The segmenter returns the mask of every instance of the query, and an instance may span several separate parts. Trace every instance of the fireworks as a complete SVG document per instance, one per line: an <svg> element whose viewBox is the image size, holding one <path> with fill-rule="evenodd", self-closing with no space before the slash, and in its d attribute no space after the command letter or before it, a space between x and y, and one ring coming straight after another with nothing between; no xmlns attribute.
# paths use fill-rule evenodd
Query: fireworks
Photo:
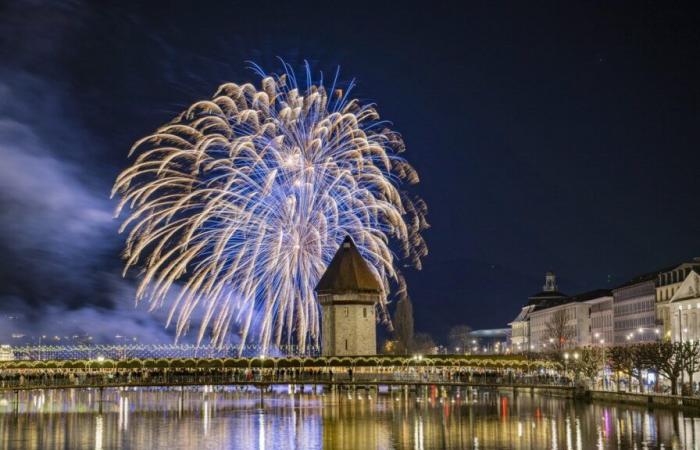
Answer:
<svg viewBox="0 0 700 450"><path fill-rule="evenodd" d="M210 100L197 102L170 122L134 144L129 155L135 155L134 164L119 175L112 192L121 194L116 216L126 206L130 212L119 231L129 230L124 253L124 275L130 267L142 267L136 301L149 300L151 310L167 304L169 311L166 327L175 321L178 338L187 332L194 315L200 323L197 339L199 343L208 335L215 346L224 344L231 329L235 327L243 343L255 340L264 349L294 342L302 349L318 342L319 310L313 289L344 237L350 235L388 293L391 285L401 296L406 287L396 261L403 258L418 267L427 250L420 232L427 227L423 200L410 198L400 187L419 182L416 172L399 154L405 149L401 137L381 121L373 104L362 104L349 97L353 83L342 89L336 80L327 88L322 80L314 84L307 64L305 83L299 83L286 63L282 75L267 75L257 66L253 67L262 80L259 91L251 84L223 84ZM389 322L385 301L377 306L379 318ZM400 252L391 252L390 243Z"/></svg>

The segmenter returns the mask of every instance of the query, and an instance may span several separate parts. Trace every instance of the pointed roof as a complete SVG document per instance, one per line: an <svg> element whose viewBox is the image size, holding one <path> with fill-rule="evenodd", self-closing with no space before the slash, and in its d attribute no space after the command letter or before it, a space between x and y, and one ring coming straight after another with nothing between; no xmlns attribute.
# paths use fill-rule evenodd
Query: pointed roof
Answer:
<svg viewBox="0 0 700 450"><path fill-rule="evenodd" d="M695 299L700 297L700 276L699 269L693 268L679 287L669 302L671 303L679 301Z"/></svg>
<svg viewBox="0 0 700 450"><path fill-rule="evenodd" d="M321 293L368 292L374 292L378 293L382 292L382 287L367 263L358 250L350 236L347 236L335 254L328 267L315 288L316 292Z"/></svg>

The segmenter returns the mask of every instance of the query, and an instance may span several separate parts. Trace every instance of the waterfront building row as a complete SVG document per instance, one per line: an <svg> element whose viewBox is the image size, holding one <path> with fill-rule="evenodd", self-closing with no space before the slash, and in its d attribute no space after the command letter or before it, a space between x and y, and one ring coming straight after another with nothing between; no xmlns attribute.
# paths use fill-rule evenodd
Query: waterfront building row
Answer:
<svg viewBox="0 0 700 450"><path fill-rule="evenodd" d="M547 272L542 291L530 296L518 315L509 325L511 329L511 348L513 352L559 350L591 345L596 346L622 345L666 339L676 341L700 339L700 257L693 260L635 277L625 283L610 290L600 289L572 296L559 292L554 272Z"/></svg>

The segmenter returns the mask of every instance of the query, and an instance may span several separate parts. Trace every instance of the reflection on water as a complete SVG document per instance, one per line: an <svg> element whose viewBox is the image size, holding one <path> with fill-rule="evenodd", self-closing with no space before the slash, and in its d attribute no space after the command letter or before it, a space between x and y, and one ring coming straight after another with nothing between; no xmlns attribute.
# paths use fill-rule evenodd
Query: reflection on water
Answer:
<svg viewBox="0 0 700 450"><path fill-rule="evenodd" d="M662 410L651 411L637 407L576 403L565 399L488 391L426 389L416 394L403 391L358 392L291 393L286 390L266 394L261 408L259 393L233 390L214 391L210 388L196 391L122 390L105 390L100 401L99 391L82 390L50 391L0 394L0 449L114 449L118 448L189 449L368 449L550 449L561 450L616 449L700 449L700 417Z"/></svg>

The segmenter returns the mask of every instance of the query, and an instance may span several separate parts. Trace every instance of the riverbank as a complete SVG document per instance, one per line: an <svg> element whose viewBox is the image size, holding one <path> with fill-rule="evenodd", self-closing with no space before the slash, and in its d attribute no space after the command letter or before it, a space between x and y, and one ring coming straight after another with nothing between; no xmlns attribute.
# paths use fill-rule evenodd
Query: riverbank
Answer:
<svg viewBox="0 0 700 450"><path fill-rule="evenodd" d="M645 406L652 408L691 409L695 411L700 411L700 397L677 396L651 393L638 393L620 392L591 390L586 392L586 399L597 402L620 404L620 403Z"/></svg>

